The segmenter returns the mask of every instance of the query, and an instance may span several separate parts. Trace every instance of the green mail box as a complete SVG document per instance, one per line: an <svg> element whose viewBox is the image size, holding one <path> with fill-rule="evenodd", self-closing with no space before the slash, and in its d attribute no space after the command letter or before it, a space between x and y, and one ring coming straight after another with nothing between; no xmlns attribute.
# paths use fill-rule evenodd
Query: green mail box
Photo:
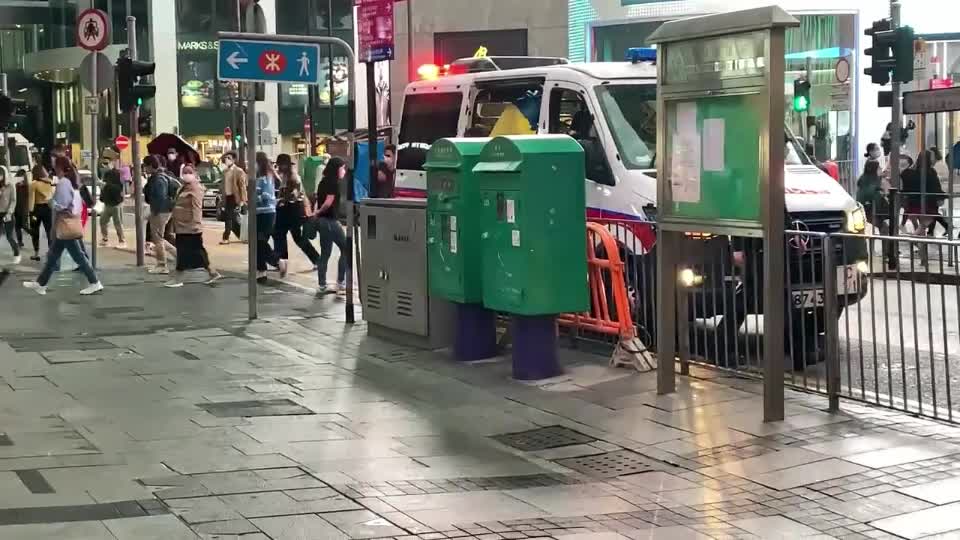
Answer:
<svg viewBox="0 0 960 540"><path fill-rule="evenodd" d="M473 171L483 147L491 139L481 138L452 138L438 140L432 146L426 161L428 201L427 208L427 238L430 293L458 303L477 304L482 302L481 276L480 213L480 191Z"/></svg>
<svg viewBox="0 0 960 540"><path fill-rule="evenodd" d="M532 316L587 311L589 306L587 262L586 258L585 161L583 149L574 139L564 135L496 137L486 144L474 169L480 186L482 231L483 303L488 309L526 316Z"/></svg>

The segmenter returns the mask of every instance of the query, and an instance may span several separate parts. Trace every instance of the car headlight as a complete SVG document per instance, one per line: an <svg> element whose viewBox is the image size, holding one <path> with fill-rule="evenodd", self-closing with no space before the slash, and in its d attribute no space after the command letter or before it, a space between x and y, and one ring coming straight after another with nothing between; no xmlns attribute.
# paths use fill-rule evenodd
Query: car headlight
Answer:
<svg viewBox="0 0 960 540"><path fill-rule="evenodd" d="M854 210L846 212L846 227L848 232L853 233L863 233L866 228L867 218L864 207L862 205L858 204Z"/></svg>
<svg viewBox="0 0 960 540"><path fill-rule="evenodd" d="M704 277L695 273L691 268L683 268L678 275L678 280L681 285L686 288L702 285L704 281Z"/></svg>

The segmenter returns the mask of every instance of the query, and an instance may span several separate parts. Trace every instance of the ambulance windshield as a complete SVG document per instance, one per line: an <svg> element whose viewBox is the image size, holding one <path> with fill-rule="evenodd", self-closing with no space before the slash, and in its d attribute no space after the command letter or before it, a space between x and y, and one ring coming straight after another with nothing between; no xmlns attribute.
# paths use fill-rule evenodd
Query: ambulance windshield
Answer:
<svg viewBox="0 0 960 540"><path fill-rule="evenodd" d="M606 85L595 87L600 105L616 144L620 156L627 169L650 169L655 168L656 138L656 85L650 85L632 84L628 85Z"/></svg>

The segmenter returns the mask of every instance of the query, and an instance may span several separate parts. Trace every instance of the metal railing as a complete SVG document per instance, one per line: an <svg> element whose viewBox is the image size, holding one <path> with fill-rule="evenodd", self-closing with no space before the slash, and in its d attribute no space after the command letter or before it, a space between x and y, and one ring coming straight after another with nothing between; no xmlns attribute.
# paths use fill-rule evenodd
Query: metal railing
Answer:
<svg viewBox="0 0 960 540"><path fill-rule="evenodd" d="M829 396L833 406L842 397L954 422L960 419L960 409L954 403L960 389L960 323L960 268L949 263L948 252L960 248L960 242L929 238L794 230L785 232L787 249L784 293L787 297L784 358L788 386ZM685 268L677 278L683 286L677 296L680 364L691 361L753 377L761 377L763 297L762 240L689 234L684 249ZM618 241L624 261L629 300L638 335L650 349L657 349L656 299L656 247L648 241L656 232L655 222L600 219Z"/></svg>

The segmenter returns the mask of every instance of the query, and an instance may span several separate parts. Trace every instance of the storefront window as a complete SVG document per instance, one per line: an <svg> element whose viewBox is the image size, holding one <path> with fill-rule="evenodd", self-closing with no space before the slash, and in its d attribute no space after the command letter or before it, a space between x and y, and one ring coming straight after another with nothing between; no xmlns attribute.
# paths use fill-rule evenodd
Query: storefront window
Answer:
<svg viewBox="0 0 960 540"><path fill-rule="evenodd" d="M593 30L593 48L591 52L591 61L618 62L624 61L628 48L649 46L648 37L666 21L645 21L634 23L596 26Z"/></svg>
<svg viewBox="0 0 960 540"><path fill-rule="evenodd" d="M805 144L807 151L812 148L814 157L821 161L831 160L840 163L841 183L846 185L855 180L853 166L855 156L852 106L854 95L851 81L860 72L856 47L856 20L854 15L797 15L801 25L786 31L786 69L785 80L790 93L787 97L787 104L792 102L792 81L808 77L811 84L811 101L808 111L795 111L789 106L785 112L787 125ZM814 125L809 127L808 117L813 117Z"/></svg>

